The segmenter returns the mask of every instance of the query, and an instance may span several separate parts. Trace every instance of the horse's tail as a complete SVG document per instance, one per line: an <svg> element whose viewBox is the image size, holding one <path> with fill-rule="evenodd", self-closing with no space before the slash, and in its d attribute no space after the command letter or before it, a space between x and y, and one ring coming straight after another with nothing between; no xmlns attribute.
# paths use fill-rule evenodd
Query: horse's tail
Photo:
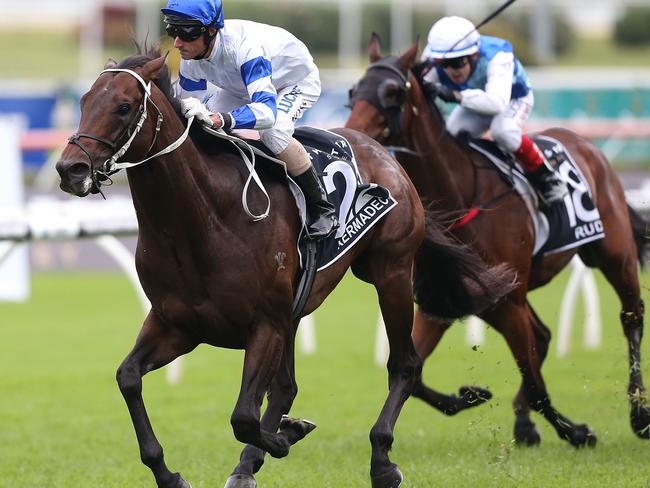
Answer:
<svg viewBox="0 0 650 488"><path fill-rule="evenodd" d="M628 211L635 241L637 246L637 256L639 262L642 268L650 255L650 226L648 221L647 221L636 211L628 205Z"/></svg>
<svg viewBox="0 0 650 488"><path fill-rule="evenodd" d="M445 234L444 228L437 222L441 219L434 212L426 211L426 221L425 240L415 256L414 285L415 300L426 315L438 318L453 319L478 313L496 304L499 299L510 292L516 285L516 273L506 265L490 267L468 246L453 240Z"/></svg>

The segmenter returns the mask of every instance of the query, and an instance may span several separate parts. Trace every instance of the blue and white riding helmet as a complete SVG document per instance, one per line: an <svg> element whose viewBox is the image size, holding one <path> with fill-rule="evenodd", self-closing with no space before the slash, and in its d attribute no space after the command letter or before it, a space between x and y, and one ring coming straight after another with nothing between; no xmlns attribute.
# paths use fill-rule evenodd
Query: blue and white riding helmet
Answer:
<svg viewBox="0 0 650 488"><path fill-rule="evenodd" d="M221 0L168 0L167 6L160 11L169 18L170 16L176 19L187 19L200 22L204 26L220 29L224 27L224 16L222 2Z"/></svg>
<svg viewBox="0 0 650 488"><path fill-rule="evenodd" d="M462 17L454 16L448 16L440 19L432 26L428 35L427 45L423 54L423 58L434 59L450 59L457 58L473 54L479 51L480 45L480 35L476 29L472 22Z"/></svg>

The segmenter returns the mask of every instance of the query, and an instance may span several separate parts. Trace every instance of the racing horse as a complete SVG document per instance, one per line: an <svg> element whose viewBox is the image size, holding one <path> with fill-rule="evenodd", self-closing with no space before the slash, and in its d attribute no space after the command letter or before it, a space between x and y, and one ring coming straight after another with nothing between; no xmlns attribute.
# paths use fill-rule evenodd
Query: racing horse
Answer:
<svg viewBox="0 0 650 488"><path fill-rule="evenodd" d="M570 131L556 128L541 132L561 142L568 150L587 180L604 227L605 237L573 249L532 258L535 232L531 216L523 201L499 175L486 158L446 132L444 119L420 80L427 64L416 62L417 42L402 55L383 57L379 37L373 33L368 48L370 64L361 80L349 91L351 112L345 126L364 132L385 145L393 147L399 161L407 171L426 206L437 205L456 215L449 228L460 241L472 245L488 263L507 263L517 271L518 286L494 308L481 314L482 318L503 335L522 375L522 383L513 402L515 415L514 438L518 444L535 445L541 442L540 434L530 417L531 407L549 421L559 436L575 446L594 445L597 437L587 425L576 424L560 413L552 403L540 368L547 354L551 333L527 300L527 292L546 284L564 268L576 252L586 265L599 268L615 290L622 305L620 318L629 353L629 396L631 426L636 435L644 439L650 439L650 414L640 367L644 309L640 293L637 263L641 263L648 248L647 223L626 203L622 186L602 152L595 145ZM416 313L413 334L416 349L424 360L431 354L451 322L435 319L420 310ZM473 403L455 395L444 395L420 383L412 394L445 413L452 414L491 398L489 391Z"/></svg>
<svg viewBox="0 0 650 488"><path fill-rule="evenodd" d="M134 346L117 370L116 379L131 416L143 463L151 469L159 488L189 488L180 473L172 473L165 464L162 448L155 435L142 399L142 376L193 350L200 343L245 350L241 389L230 421L236 438L247 445L226 484L228 488L256 487L254 475L262 466L266 452L277 458L288 455L290 446L302 439L315 427L312 423L286 416L297 393L294 366L294 341L299 319L291 315L300 257L296 244L302 222L285 178L259 168L273 209L265 220L254 221L241 210L246 177L240 153L230 142L205 133L181 115L179 102L172 94L170 76L163 57L156 49L126 57L119 65L110 61L81 101L80 130L71 137L56 167L61 179L60 189L79 197L100 192L115 171L125 168L139 225L135 264L143 287L152 305ZM476 299L469 308L483 308L499 296L492 290L508 273L488 269L476 254L454 247L424 211L416 191L404 171L382 146L364 134L344 128L337 132L350 142L363 179L386 187L398 204L335 263L317 273L302 316L317 308L350 268L356 276L375 285L390 344L389 393L370 435L372 450L370 471L373 488L399 487L403 476L388 455L398 414L421 373L421 361L412 344L413 294L412 271L416 253L425 263L439 255L441 268L450 260L460 277L458 286ZM248 207L261 209L267 203L261 189L248 192ZM268 392L268 405L261 418L262 399ZM118 163L122 157L138 163Z"/></svg>

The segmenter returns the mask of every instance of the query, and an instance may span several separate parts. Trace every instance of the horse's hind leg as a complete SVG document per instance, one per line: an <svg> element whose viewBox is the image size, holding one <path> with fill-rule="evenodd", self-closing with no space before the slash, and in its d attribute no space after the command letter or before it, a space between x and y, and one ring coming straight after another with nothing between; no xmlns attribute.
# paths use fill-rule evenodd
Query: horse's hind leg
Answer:
<svg viewBox="0 0 650 488"><path fill-rule="evenodd" d="M628 343L629 371L629 379L628 394L631 408L630 415L632 429L639 438L650 439L650 408L647 403L646 393L641 370L641 343L644 325L644 304L641 298L640 293L636 255L631 251L626 254L622 253L610 253L598 258L600 262L599 266L605 276L615 290L621 302L622 308L620 318L623 330ZM597 243L606 253L607 245L613 242L606 242L611 234L622 239L621 235L608 230L608 234L603 244Z"/></svg>
<svg viewBox="0 0 650 488"><path fill-rule="evenodd" d="M152 311L146 319L133 349L124 360L117 371L116 378L121 392L127 404L137 437L142 462L151 469L159 488L187 488L191 486L177 473L171 473L165 464L163 450L155 435L146 411L142 396L142 376L148 372L164 366L179 356L188 352L195 348L197 344L179 331L163 325Z"/></svg>
<svg viewBox="0 0 650 488"><path fill-rule="evenodd" d="M390 346L390 353L387 366L389 375L389 393L381 412L370 433L370 439L372 448L371 467L372 488L395 488L401 485L402 475L397 466L389 460L388 454L393 442L393 430L403 404L407 400L421 376L422 362L414 348L411 336L413 313L413 300L411 286L410 266L403 266L398 269L386 269L377 280L373 280L376 288Z"/></svg>
<svg viewBox="0 0 650 488"><path fill-rule="evenodd" d="M538 445L541 441L541 437L535 424L530 417L530 408L526 395L526 387L523 381L513 403L513 407L515 412L514 439L517 444L528 446ZM529 304L529 308L532 315L536 348L541 366L547 355L551 336L551 331L541 320L535 311Z"/></svg>
<svg viewBox="0 0 650 488"><path fill-rule="evenodd" d="M286 417L297 394L298 389L295 379L294 343L292 335L292 340L286 342L279 368L272 382L269 390L267 407L261 421L261 428L268 431L275 432L278 428L290 437L289 442L293 444L304 437L316 427L310 422ZM264 462L265 451L249 444L245 446L240 457L240 462L233 471L224 488L250 488L256 486L253 476L260 469Z"/></svg>
<svg viewBox="0 0 650 488"><path fill-rule="evenodd" d="M481 405L493 396L489 390L475 386L464 386L460 388L458 394L447 395L431 389L420 380L415 386L412 396L422 400L445 415L454 415L463 410ZM437 346L444 333L451 325L450 321L437 320L429 319L418 307L415 317L412 336L415 349L424 362Z"/></svg>

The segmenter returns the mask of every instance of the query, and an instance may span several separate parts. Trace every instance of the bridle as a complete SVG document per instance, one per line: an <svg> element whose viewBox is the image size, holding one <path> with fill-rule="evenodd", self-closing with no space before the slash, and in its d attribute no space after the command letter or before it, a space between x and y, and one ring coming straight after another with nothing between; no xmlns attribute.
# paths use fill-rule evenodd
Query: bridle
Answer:
<svg viewBox="0 0 650 488"><path fill-rule="evenodd" d="M112 184L111 175L123 169L135 167L162 155L170 153L179 147L186 140L195 117L189 117L185 130L178 139L160 151L137 162L117 162L126 152L141 129L147 117L147 102L151 103L158 112L154 137L145 155L150 152L161 129L163 118L162 112L152 99L151 94L152 82L146 83L138 73L130 69L111 68L103 70L100 75L107 72L125 72L134 77L144 89L144 98L139 110L140 116L132 132L133 123L128 124L125 130L117 137L118 142L127 132L130 136L120 149L116 149L118 143L92 134L82 133L75 133L68 139L68 143L78 146L87 156L91 165L91 180L96 193L100 193L105 198L101 190L102 182L109 181L108 185ZM226 134L222 131L217 131L202 125L204 130L235 145L249 172L249 177L246 182L242 194L242 204L245 211L255 221L264 219L270 214L270 198L264 186L255 169L255 154L256 150L243 140ZM89 152L80 141L81 137L95 140L111 148L113 155L105 161L100 170L93 168L93 159ZM249 208L247 201L247 194L251 181L255 182L267 199L266 209L260 214L254 214ZM278 161L281 166L285 163ZM250 153L250 159L246 152Z"/></svg>
<svg viewBox="0 0 650 488"><path fill-rule="evenodd" d="M117 162L127 151L135 138L142 128L148 116L148 102L152 104L158 113L153 139L145 155L149 154L155 143L162 126L163 118L162 112L152 99L151 95L152 81L146 83L140 75L131 69L115 68L110 68L102 71L99 75L109 72L125 72L134 77L144 89L144 97L138 111L140 115L133 129L134 123L130 122L114 142L102 137L86 133L74 133L68 140L68 144L73 144L79 147L89 159L91 166L91 180L97 192L101 193L100 188L104 181L109 181L108 185L112 184L110 176L123 169L127 169L138 165L157 157L171 152L181 145L187 137L194 118L189 119L185 131L177 140L162 150L138 162L133 163L127 162ZM83 138L92 139L109 147L114 154L98 169L93 168L93 157L79 140ZM128 140L117 150L118 142L124 135L128 135Z"/></svg>
<svg viewBox="0 0 650 488"><path fill-rule="evenodd" d="M384 116L387 122L387 126L381 135L387 140L392 136L399 138L404 110L404 104L400 104L396 106L387 107L382 104L381 108L384 113ZM382 59L369 65L366 70L367 72L373 70L387 70L397 75L402 84L401 88L407 93L411 89L411 85L406 76L399 69ZM387 79L377 88L380 90Z"/></svg>
<svg viewBox="0 0 650 488"><path fill-rule="evenodd" d="M380 107L378 107L384 116L387 125L382 132L382 137L387 141L391 139L398 141L402 138L402 129L405 107L405 102L390 106L386 106L382 103L380 95ZM396 67L389 63L384 58L369 65L366 69L366 73L372 70L387 70L396 75L401 83L400 87L407 96L412 87L411 83L405 74ZM420 154L405 146L389 145L384 146L392 153L405 153L413 155L418 155ZM391 80L385 80L376 88L379 93L385 84ZM418 109L414 105L412 108L414 115L418 115Z"/></svg>

